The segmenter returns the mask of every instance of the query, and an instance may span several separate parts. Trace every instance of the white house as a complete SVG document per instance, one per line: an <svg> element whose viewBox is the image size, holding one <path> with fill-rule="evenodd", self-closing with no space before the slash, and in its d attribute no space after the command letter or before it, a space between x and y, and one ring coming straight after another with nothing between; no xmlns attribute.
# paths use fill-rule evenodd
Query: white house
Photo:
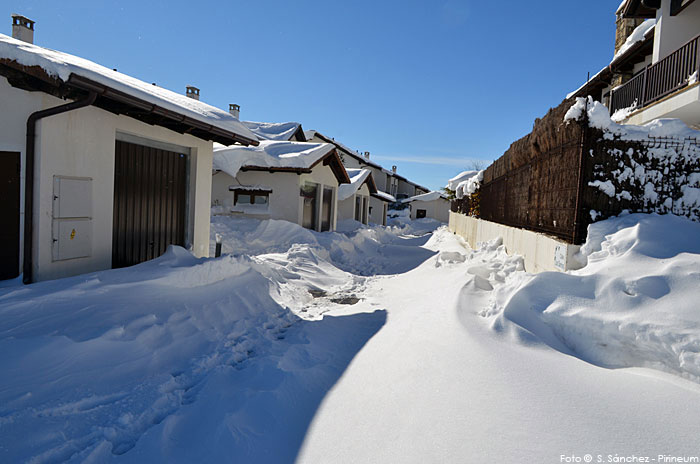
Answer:
<svg viewBox="0 0 700 464"><path fill-rule="evenodd" d="M351 182L340 186L338 192L338 219L353 219L364 224L368 224L370 220L369 208L371 196L379 194L370 169L347 169ZM387 202L383 200L383 215L386 217Z"/></svg>
<svg viewBox="0 0 700 464"><path fill-rule="evenodd" d="M13 38L0 34L0 175L0 202L4 228L0 279L14 278L22 272L25 282L50 279L110 268L126 266L157 257L171 244L189 247L197 256L207 256L209 247L209 214L213 141L224 143L258 144L257 138L229 113L81 58L31 44L35 23L16 14L13 18Z"/></svg>
<svg viewBox="0 0 700 464"><path fill-rule="evenodd" d="M410 204L410 217L412 220L424 218L430 218L447 223L449 219L450 203L446 195L438 191L433 191L426 193L420 194L400 201Z"/></svg>
<svg viewBox="0 0 700 464"><path fill-rule="evenodd" d="M388 204L395 201L395 197L390 192L391 186L389 172L376 163L370 160L370 153L366 152L362 155L334 139L314 130L309 130L304 132L306 139L311 142L328 143L335 145L342 160L345 167L351 169L366 169L370 171L377 190L378 191L370 196L368 210L368 221L377 224L386 225L386 215Z"/></svg>
<svg viewBox="0 0 700 464"><path fill-rule="evenodd" d="M264 140L256 147L231 146L215 148L214 153L212 191L213 210L219 214L238 215L263 219L283 219L313 230L326 231L335 229L337 218L338 185L351 183L348 175L333 145L322 143L284 142Z"/></svg>
<svg viewBox="0 0 700 464"><path fill-rule="evenodd" d="M568 96L575 97L590 95L607 105L614 119L625 124L641 125L659 118L677 118L683 120L689 127L700 128L700 7L700 2L692 0L625 0L617 10L617 29L615 53L612 61L580 88Z"/></svg>

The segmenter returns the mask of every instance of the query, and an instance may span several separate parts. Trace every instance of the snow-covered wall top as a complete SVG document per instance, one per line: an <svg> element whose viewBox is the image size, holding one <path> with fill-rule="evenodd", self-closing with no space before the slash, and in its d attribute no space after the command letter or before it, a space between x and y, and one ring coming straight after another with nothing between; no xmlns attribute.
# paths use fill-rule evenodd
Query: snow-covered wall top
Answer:
<svg viewBox="0 0 700 464"><path fill-rule="evenodd" d="M351 181L351 184L341 184L338 188L338 200L341 201L349 198L356 193L371 174L371 171L367 169L346 169Z"/></svg>
<svg viewBox="0 0 700 464"><path fill-rule="evenodd" d="M261 141L258 147L231 146L227 147L216 146L214 150L213 167L230 175L236 177L240 169L245 166L267 168L289 168L306 169L310 168L335 148L332 144L323 143Z"/></svg>
<svg viewBox="0 0 700 464"><path fill-rule="evenodd" d="M51 77L67 82L72 74L83 77L166 109L252 140L257 140L256 136L237 119L227 112L220 109L178 93L151 84L79 57L20 41L0 33L0 58L15 61L21 65L30 67L37 66L44 70Z"/></svg>
<svg viewBox="0 0 700 464"><path fill-rule="evenodd" d="M461 199L465 197L474 194L480 187L484 174L484 169L479 171L474 171L474 174L469 177L464 179L457 185L455 189L455 195L457 199Z"/></svg>
<svg viewBox="0 0 700 464"><path fill-rule="evenodd" d="M301 125L297 122L273 123L246 121L241 121L244 126L245 126L258 137L259 140L290 141Z"/></svg>
<svg viewBox="0 0 700 464"><path fill-rule="evenodd" d="M462 182L472 177L480 171L476 170L467 170L460 173L456 176L448 180L447 188L451 190L456 190L457 186Z"/></svg>

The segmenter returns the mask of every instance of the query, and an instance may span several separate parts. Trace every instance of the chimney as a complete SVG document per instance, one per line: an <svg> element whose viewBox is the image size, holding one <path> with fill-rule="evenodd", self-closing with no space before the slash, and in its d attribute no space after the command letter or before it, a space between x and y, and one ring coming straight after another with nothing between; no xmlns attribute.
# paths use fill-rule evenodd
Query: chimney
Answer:
<svg viewBox="0 0 700 464"><path fill-rule="evenodd" d="M23 16L15 14L12 14L12 37L19 40L32 44L33 44L34 26L35 22Z"/></svg>
<svg viewBox="0 0 700 464"><path fill-rule="evenodd" d="M193 99L198 100L200 99L200 89L193 86L187 86L186 89L186 96Z"/></svg>
<svg viewBox="0 0 700 464"><path fill-rule="evenodd" d="M396 174L397 170L397 166L395 165L393 165L392 168L392 173Z"/></svg>
<svg viewBox="0 0 700 464"><path fill-rule="evenodd" d="M229 104L229 113L236 118L239 119L240 113L240 105L236 104Z"/></svg>
<svg viewBox="0 0 700 464"><path fill-rule="evenodd" d="M365 159L369 160L370 158L370 153L369 151L365 151L364 154Z"/></svg>

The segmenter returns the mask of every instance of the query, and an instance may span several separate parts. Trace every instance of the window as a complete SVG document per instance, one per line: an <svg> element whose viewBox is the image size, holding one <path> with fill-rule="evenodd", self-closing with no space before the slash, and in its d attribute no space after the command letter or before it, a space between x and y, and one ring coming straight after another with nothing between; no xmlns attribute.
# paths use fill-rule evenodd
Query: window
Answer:
<svg viewBox="0 0 700 464"><path fill-rule="evenodd" d="M333 210L333 188L327 187L324 186L323 190L322 207L322 212L321 231L328 231L331 229Z"/></svg>
<svg viewBox="0 0 700 464"><path fill-rule="evenodd" d="M247 191L235 191L234 194L234 205L267 205L269 201L269 192L255 191L254 193L250 193Z"/></svg>
<svg viewBox="0 0 700 464"><path fill-rule="evenodd" d="M362 200L360 196L356 195L355 197L355 201L354 218L356 221L361 222L362 216Z"/></svg>
<svg viewBox="0 0 700 464"><path fill-rule="evenodd" d="M362 223L367 225L368 221L368 214L367 216L368 208L368 199L367 197L363 197L362 202Z"/></svg>
<svg viewBox="0 0 700 464"><path fill-rule="evenodd" d="M422 218L426 218L426 210L424 209L417 209L416 212L416 218L418 219Z"/></svg>

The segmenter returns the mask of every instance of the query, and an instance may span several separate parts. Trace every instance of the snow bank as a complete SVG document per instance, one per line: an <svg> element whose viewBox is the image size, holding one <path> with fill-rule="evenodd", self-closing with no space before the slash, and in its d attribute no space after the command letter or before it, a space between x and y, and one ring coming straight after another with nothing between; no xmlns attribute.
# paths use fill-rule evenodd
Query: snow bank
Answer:
<svg viewBox="0 0 700 464"><path fill-rule="evenodd" d="M289 142L272 141L264 140L256 147L233 146L225 147L214 147L213 167L235 178L242 166L249 166L269 168L291 168L306 169L310 168L335 148L331 144L323 143Z"/></svg>
<svg viewBox="0 0 700 464"><path fill-rule="evenodd" d="M346 169L347 173L350 178L351 182L350 184L341 184L338 188L338 192L337 196L339 201L349 198L356 193L371 174L371 171L367 169Z"/></svg>
<svg viewBox="0 0 700 464"><path fill-rule="evenodd" d="M258 138L239 121L227 112L181 94L153 85L82 58L34 45L0 34L0 58L11 60L28 67L38 66L49 75L66 83L72 74L78 75L175 112L253 140Z"/></svg>
<svg viewBox="0 0 700 464"><path fill-rule="evenodd" d="M214 250L214 238L217 233L222 236L222 252L258 256L273 253L285 253L300 244L312 249L319 259L325 260L342 271L361 276L384 274L393 274L405 271L407 264L414 261L415 254L422 255L426 253L423 249L408 249L403 245L406 237L425 237L440 226L441 222L430 219L423 219L386 227L380 226L365 226L355 221L339 223L341 232L316 232L283 220L262 220L224 216L216 216L212 218L211 231L211 254Z"/></svg>
<svg viewBox="0 0 700 464"><path fill-rule="evenodd" d="M259 140L290 141L294 135L302 125L296 122L276 123L257 122L249 121L241 121L241 123L257 136Z"/></svg>
<svg viewBox="0 0 700 464"><path fill-rule="evenodd" d="M482 287L497 286L489 304L481 313L497 332L510 334L523 343L543 342L561 351L605 367L645 367L663 370L700 382L700 314L697 310L700 282L700 224L670 215L629 214L589 225L588 238L580 253L588 263L583 269L566 273L547 272L535 275L510 272L501 265L493 276L484 274L482 280L474 284Z"/></svg>

